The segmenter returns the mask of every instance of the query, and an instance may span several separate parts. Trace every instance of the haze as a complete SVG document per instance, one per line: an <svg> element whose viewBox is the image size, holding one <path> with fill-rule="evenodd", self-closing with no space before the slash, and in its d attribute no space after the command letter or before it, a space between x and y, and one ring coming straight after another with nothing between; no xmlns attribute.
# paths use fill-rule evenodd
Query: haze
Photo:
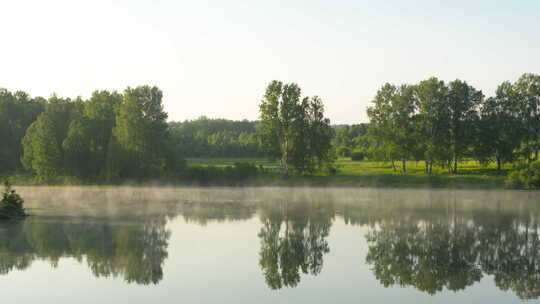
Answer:
<svg viewBox="0 0 540 304"><path fill-rule="evenodd" d="M385 82L414 83L433 75L445 80L462 79L490 95L501 81L515 80L523 73L540 71L538 30L540 26L540 1L414 1L321 1L163 1L3 1L0 5L0 26L3 36L0 52L0 86L12 90L24 90L35 96L49 97L54 91L64 97L89 96L94 89L117 89L144 84L157 85L164 91L164 104L171 120L193 119L202 115L232 119L258 119L258 103L265 87L272 79L297 82L305 95L319 95L325 102L327 116L335 123L355 123L368 121L365 110L378 88Z"/></svg>

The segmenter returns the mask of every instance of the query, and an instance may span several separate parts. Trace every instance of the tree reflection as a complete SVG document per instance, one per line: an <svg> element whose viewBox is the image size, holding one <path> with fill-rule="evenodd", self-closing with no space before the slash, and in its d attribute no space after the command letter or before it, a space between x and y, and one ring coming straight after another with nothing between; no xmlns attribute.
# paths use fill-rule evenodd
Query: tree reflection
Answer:
<svg viewBox="0 0 540 304"><path fill-rule="evenodd" d="M496 285L503 290L511 290L522 299L536 299L540 297L540 244L538 219L525 215L477 214L474 219L478 230L478 247L480 264L486 273L494 276Z"/></svg>
<svg viewBox="0 0 540 304"><path fill-rule="evenodd" d="M295 193L285 192L262 198L257 189L240 195L234 190L196 193L191 199L178 200L174 191L162 193L162 197L154 200L154 192L129 192L120 198L109 198L106 193L84 191L82 211L61 200L40 201L44 208L39 215L20 222L0 223L0 275L26 269L36 260L46 260L56 267L63 257L71 257L87 265L96 277L115 277L138 284L156 284L162 280L164 262L167 258L170 234L166 223L180 214L184 222L201 225L216 224L212 229L219 229L218 223L247 220L258 214L261 224L258 234L260 242L259 265L267 285L272 289L298 286L303 275L320 275L324 265L323 260L330 251L328 236L336 215L343 219L344 224L366 227L368 252L365 258L377 280L383 285L410 287L432 295L445 290L462 291L488 276L492 276L497 287L502 290L512 292L522 299L538 299L540 295L540 240L539 231L540 207L536 196L514 192L498 201L499 193L492 193L488 200L482 192L466 192L430 191L408 196L405 190L367 192L369 196L356 199L351 189L341 189L326 197L321 189Z"/></svg>
<svg viewBox="0 0 540 304"><path fill-rule="evenodd" d="M378 228L368 234L367 240L370 245L366 259L367 263L373 265L373 271L377 279L385 286L397 284L401 286L413 286L422 291L432 294L440 291L444 288L455 291L463 289L482 279L482 273L476 262L476 254L474 250L475 238L471 231L465 227L466 223L458 222L421 222L400 220L398 221L381 222Z"/></svg>
<svg viewBox="0 0 540 304"><path fill-rule="evenodd" d="M466 213L446 212L435 210L431 216L419 216L419 212L404 214L400 217L380 218L373 223L366 237L369 247L366 262L372 266L372 270L377 279L386 287L394 285L414 287L419 290L433 295L445 289L453 291L462 290L480 280L485 275L493 275L496 285L502 290L512 290L520 299L537 299L540 295L540 243L538 221L530 216L509 212L489 211Z"/></svg>
<svg viewBox="0 0 540 304"><path fill-rule="evenodd" d="M267 205L262 208L260 218L262 223L262 227L258 235L261 242L260 258L259 262L268 286L273 289L279 289L283 287L295 287L300 281L301 273L314 275L318 275L321 271L323 266L323 256L330 251L327 240L333 218L333 209L327 207L310 204L289 204L283 201L278 208L274 205Z"/></svg>
<svg viewBox="0 0 540 304"><path fill-rule="evenodd" d="M78 222L67 222L56 219L37 218L18 223L9 223L0 225L0 274L6 274L15 269L22 270L28 267L36 259L48 260L53 267L57 266L61 257L71 256L80 261L85 260L95 276L100 277L122 277L128 282L134 282L140 284L158 283L163 277L162 266L167 255L167 249L170 232L165 229L165 221L161 219L154 219L143 223L98 221L87 220Z"/></svg>

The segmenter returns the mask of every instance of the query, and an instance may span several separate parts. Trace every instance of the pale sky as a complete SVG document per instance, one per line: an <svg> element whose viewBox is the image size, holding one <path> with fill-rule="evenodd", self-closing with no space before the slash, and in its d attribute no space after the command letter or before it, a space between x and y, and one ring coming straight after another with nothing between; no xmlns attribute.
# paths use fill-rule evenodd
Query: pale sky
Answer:
<svg viewBox="0 0 540 304"><path fill-rule="evenodd" d="M165 108L172 120L194 119L202 115L214 118L245 119L258 119L258 105L267 84L273 79L299 83L305 95L319 95L325 103L327 115L335 124L367 122L366 110L378 88L386 83L414 83L433 75L447 81L461 78L490 95L501 81L514 81L524 72L540 73L540 0L515 0L501 1L492 0L360 1L331 0L279 1L236 0L218 1L201 0L193 1L156 0L152 1L0 0L0 86L12 90L24 90L35 96L49 97L53 91L64 97L88 96L96 89L117 89L145 84L156 85L163 90Z"/></svg>

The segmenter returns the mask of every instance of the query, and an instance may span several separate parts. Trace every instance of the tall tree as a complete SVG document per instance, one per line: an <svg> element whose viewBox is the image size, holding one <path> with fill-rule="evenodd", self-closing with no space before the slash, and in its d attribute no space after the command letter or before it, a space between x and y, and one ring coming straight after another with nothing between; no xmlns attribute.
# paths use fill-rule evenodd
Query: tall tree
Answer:
<svg viewBox="0 0 540 304"><path fill-rule="evenodd" d="M414 87L408 85L404 85L399 87L389 84L385 84L377 93L373 101L374 105L368 109L368 115L370 119L372 141L375 143L375 147L384 158L393 162L399 158L402 162L402 171L406 173L406 161L414 155L417 143L415 139L415 110Z"/></svg>
<svg viewBox="0 0 540 304"><path fill-rule="evenodd" d="M390 160L395 171L394 161L399 158L396 145L393 140L394 133L392 101L397 93L397 86L387 83L378 90L372 104L375 104L367 109L367 113L370 120L369 136L370 142L370 153L377 159Z"/></svg>
<svg viewBox="0 0 540 304"><path fill-rule="evenodd" d="M294 148L290 156L291 162L294 166L296 171L302 173L313 174L317 168L322 168L327 164L332 164L334 160L334 155L332 152L331 142L334 135L334 132L330 125L329 119L324 117L324 106L320 97L314 96L313 98L305 97L296 109L297 113L297 117L294 122Z"/></svg>
<svg viewBox="0 0 540 304"><path fill-rule="evenodd" d="M297 107L299 106L301 91L300 87L296 83L286 84L274 80L268 86L264 95L262 103L260 104L261 134L264 143L270 154L280 157L280 166L285 177L289 175L289 157L293 150L294 146L293 142L294 134L294 124L298 114Z"/></svg>
<svg viewBox="0 0 540 304"><path fill-rule="evenodd" d="M166 121L167 115L163 110L161 90L157 87L141 86L134 88L129 88L124 91L123 98L118 107L116 114L116 125L112 132L111 144L109 145L108 164L109 177L138 178L156 176L164 172L167 166L168 146L168 130Z"/></svg>
<svg viewBox="0 0 540 304"><path fill-rule="evenodd" d="M55 176L61 174L61 167L62 159L60 146L56 140L54 122L48 113L42 113L35 122L30 125L23 139L23 143L24 153L22 158L22 162L25 167L35 172L38 181L46 181Z"/></svg>
<svg viewBox="0 0 540 304"><path fill-rule="evenodd" d="M520 99L519 108L519 118L522 122L523 126L524 137L523 148L526 159L530 161L533 154L535 160L538 160L538 156L540 149L540 75L534 74L523 74L515 84L515 88Z"/></svg>
<svg viewBox="0 0 540 304"><path fill-rule="evenodd" d="M449 88L447 102L447 108L449 115L449 147L453 158L448 160L448 166L450 171L454 174L458 173L458 161L463 158L468 149L475 139L474 127L478 118L478 111L484 97L481 91L477 90L465 82L460 80L456 80L449 83ZM450 164L453 160L453 165Z"/></svg>
<svg viewBox="0 0 540 304"><path fill-rule="evenodd" d="M67 99L63 99L54 95L45 103L45 111L39 115L37 119L27 130L23 139L23 149L22 162L25 168L31 170L35 173L38 180L45 181L53 177L65 173L64 155L62 147L62 143L67 136L70 122L80 116L82 105L82 100L78 99L74 101Z"/></svg>
<svg viewBox="0 0 540 304"><path fill-rule="evenodd" d="M272 81L267 88L260 107L261 129L261 137L263 144L270 155L280 158L280 166L284 176L288 176L291 164L297 172L304 174L313 174L316 168L320 169L324 166L330 166L334 159L331 153L331 141L333 134L329 120L324 117L324 109L321 99L317 97L300 99L301 91L297 84L284 84L279 81Z"/></svg>
<svg viewBox="0 0 540 304"><path fill-rule="evenodd" d="M22 139L28 127L35 121L37 117L44 109L44 100L40 98L32 99L26 92L18 91L13 93L5 89L0 89L0 136L2 143L0 146L0 173L18 170L22 167L20 160L23 154Z"/></svg>
<svg viewBox="0 0 540 304"><path fill-rule="evenodd" d="M514 161L517 156L516 152L519 148L523 136L522 133L521 123L518 118L519 106L519 98L512 84L508 82L504 82L497 88L495 97L490 97L482 104L477 139L473 148L478 159L483 162L489 162L493 156L497 164L497 169L501 171L502 163Z"/></svg>
<svg viewBox="0 0 540 304"><path fill-rule="evenodd" d="M76 175L82 178L90 179L94 179L105 174L105 166L108 146L115 121L114 109L121 99L121 95L115 92L101 91L95 91L89 101L84 103L84 109L81 117L71 122L67 136L62 145L65 155L66 168L70 174Z"/></svg>
<svg viewBox="0 0 540 304"><path fill-rule="evenodd" d="M432 170L434 162L443 159L448 159L448 150L445 140L448 140L448 109L444 107L447 103L446 101L448 94L448 90L444 82L434 77L419 82L415 87L415 93L418 106L418 121L419 143L420 147L424 152L424 157L426 164L426 173L432 174Z"/></svg>

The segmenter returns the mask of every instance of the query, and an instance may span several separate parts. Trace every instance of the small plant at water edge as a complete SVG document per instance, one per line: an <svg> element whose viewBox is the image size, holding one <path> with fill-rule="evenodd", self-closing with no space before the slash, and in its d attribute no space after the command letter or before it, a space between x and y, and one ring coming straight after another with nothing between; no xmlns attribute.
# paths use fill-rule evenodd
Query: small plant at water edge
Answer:
<svg viewBox="0 0 540 304"><path fill-rule="evenodd" d="M540 161L537 161L530 164L526 167L514 171L509 174L506 181L507 185L514 188L535 189L540 189Z"/></svg>
<svg viewBox="0 0 540 304"><path fill-rule="evenodd" d="M25 211L23 207L24 201L19 194L18 194L12 189L9 181L5 179L4 183L5 189L2 194L2 199L0 202L0 219L22 219L28 216Z"/></svg>

